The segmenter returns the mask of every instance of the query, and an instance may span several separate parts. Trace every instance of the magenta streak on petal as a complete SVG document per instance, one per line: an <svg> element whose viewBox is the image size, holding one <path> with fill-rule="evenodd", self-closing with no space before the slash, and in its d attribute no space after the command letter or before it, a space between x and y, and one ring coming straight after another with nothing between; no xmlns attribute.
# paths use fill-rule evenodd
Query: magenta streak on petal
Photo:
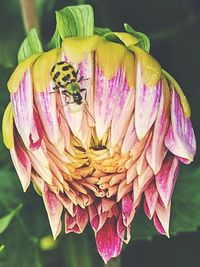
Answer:
<svg viewBox="0 0 200 267"><path fill-rule="evenodd" d="M81 234L84 230L87 224L88 220L88 213L87 209L83 209L78 206L77 205L76 220L77 224L80 230L80 232Z"/></svg>
<svg viewBox="0 0 200 267"><path fill-rule="evenodd" d="M137 144L138 140L136 134L135 127L135 123L134 116L132 116L127 130L126 133L126 134L123 141L121 149L121 153L124 154L128 152L129 152L129 150L133 147L136 142Z"/></svg>
<svg viewBox="0 0 200 267"><path fill-rule="evenodd" d="M161 81L159 81L155 87L150 87L148 88L143 84L141 74L141 68L139 63L137 64L136 85L136 93L135 114L135 122L136 132L139 139L139 140L143 139L153 124L157 116L160 99L161 91Z"/></svg>
<svg viewBox="0 0 200 267"><path fill-rule="evenodd" d="M95 204L93 204L88 207L90 222L90 223L92 227L95 232L100 230L104 224L107 218L108 214L108 212L101 212L103 213L99 212L98 214L97 209Z"/></svg>
<svg viewBox="0 0 200 267"><path fill-rule="evenodd" d="M119 236L117 232L117 219L113 216L112 218L108 218L106 221L106 222L102 228L98 231L96 235L96 239L97 249L99 253L103 259L106 264L111 258L116 257L120 254L122 248L122 244L123 242Z"/></svg>
<svg viewBox="0 0 200 267"><path fill-rule="evenodd" d="M156 174L158 173L160 169L167 150L164 144L164 139L168 128L169 122L166 106L164 95L164 90L162 89L161 97L160 102L157 118L154 125L153 134L151 141L148 146L146 152L146 158L148 163L153 170L155 175Z"/></svg>
<svg viewBox="0 0 200 267"><path fill-rule="evenodd" d="M196 142L194 133L190 119L185 117L179 96L175 90L176 89L172 88L172 93L171 114L171 122L167 135L165 139L165 144L170 151L175 155L179 157L187 160L192 161L196 151Z"/></svg>
<svg viewBox="0 0 200 267"><path fill-rule="evenodd" d="M31 173L31 163L30 159L24 150L24 149L20 143L20 142L15 136L15 146L12 148L10 150L12 160L18 175L23 188L24 193L27 189L30 183Z"/></svg>
<svg viewBox="0 0 200 267"><path fill-rule="evenodd" d="M51 94L50 92L54 92L54 83L50 82L49 86L45 92L35 92L34 96L37 109L39 113L43 126L48 138L53 144L57 145L61 135L59 127L57 112L56 105L56 92Z"/></svg>
<svg viewBox="0 0 200 267"><path fill-rule="evenodd" d="M65 233L69 233L73 232L79 234L80 234L80 230L78 226L76 221L76 217L74 216L73 218L67 211L65 214Z"/></svg>
<svg viewBox="0 0 200 267"><path fill-rule="evenodd" d="M53 235L53 236L55 240L61 230L61 216L63 208L63 206L61 202L58 199L55 194L48 190L47 185L43 193L43 199L45 207L46 208L49 220Z"/></svg>
<svg viewBox="0 0 200 267"><path fill-rule="evenodd" d="M122 215L123 223L127 228L131 223L135 214L135 208L132 195L130 192L129 194L128 194L122 198Z"/></svg>
<svg viewBox="0 0 200 267"><path fill-rule="evenodd" d="M158 193L156 188L155 183L153 180L149 186L148 186L144 192L145 197L144 208L146 215L150 218L148 219L152 219L152 218L154 214L158 198ZM148 212L146 212L146 208L148 208Z"/></svg>
<svg viewBox="0 0 200 267"><path fill-rule="evenodd" d="M35 108L34 111L34 119L33 123L35 123L32 128L33 128L32 131L33 133L36 129L37 130L39 138L35 143L33 139L32 138L32 134L30 134L30 148L33 149L37 149L41 146L41 142L43 137L43 128L42 123L39 116L39 115Z"/></svg>
<svg viewBox="0 0 200 267"><path fill-rule="evenodd" d="M118 97L120 92L120 85L121 81L122 71L120 68L117 73L112 79L108 80L104 77L102 70L97 66L96 65L95 82L95 112L96 130L98 138L101 140L103 136L110 124L112 118L116 103Z"/></svg>
<svg viewBox="0 0 200 267"><path fill-rule="evenodd" d="M179 171L180 162L179 161L176 157L172 156L167 156L164 161L160 171L159 172L155 177L156 185L157 189L162 200L166 208L168 206L171 199L172 194L174 189L175 184Z"/></svg>
<svg viewBox="0 0 200 267"><path fill-rule="evenodd" d="M37 129L33 128L35 124L33 113L33 97L32 80L30 70L27 70L20 84L19 88L15 93L11 93L11 100L14 111L15 124L20 135L21 136L26 147L29 148L30 144L30 134L33 142L36 142L39 138L37 131Z"/></svg>
<svg viewBox="0 0 200 267"><path fill-rule="evenodd" d="M167 236L168 238L169 236L169 230L170 214L171 204L170 202L167 208L165 208L158 202L157 201L156 211L153 218L154 224L158 232Z"/></svg>
<svg viewBox="0 0 200 267"><path fill-rule="evenodd" d="M121 86L120 87L120 91L118 99L115 105L115 108L112 120L111 129L111 145L113 146L119 143L123 138L125 134L128 127L129 121L130 123L131 116L133 116L134 105L135 97L135 90L129 88L127 81L124 79Z"/></svg>

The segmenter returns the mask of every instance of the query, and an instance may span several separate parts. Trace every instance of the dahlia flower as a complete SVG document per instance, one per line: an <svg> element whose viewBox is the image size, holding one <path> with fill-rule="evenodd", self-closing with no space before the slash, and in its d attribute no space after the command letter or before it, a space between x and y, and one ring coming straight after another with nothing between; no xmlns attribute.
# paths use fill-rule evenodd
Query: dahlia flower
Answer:
<svg viewBox="0 0 200 267"><path fill-rule="evenodd" d="M128 243L131 236L130 228L138 207L143 203L144 211L159 233L169 236L169 226L171 202L171 198L179 170L180 163L189 164L193 159L196 147L194 134L190 119L190 109L187 101L179 86L167 72L161 70L159 63L148 53L138 46L138 40L129 33L113 33L121 42L117 43L97 35L86 37L69 37L63 40L61 48L56 48L47 52L35 54L24 60L18 65L10 78L8 85L11 100L5 112L3 122L3 133L5 145L10 149L11 157L24 191L33 183L35 189L43 198L54 239L61 232L61 217L64 212L65 218L63 222L66 233L74 232L80 234L89 222L94 232L98 251L105 262L120 254L123 242ZM79 92L83 100L78 104L72 100L70 104L66 98L72 99L73 95L66 96L64 87L55 88L55 82L52 78L51 73L52 67L59 62L67 62L76 70L78 85L87 92Z"/></svg>

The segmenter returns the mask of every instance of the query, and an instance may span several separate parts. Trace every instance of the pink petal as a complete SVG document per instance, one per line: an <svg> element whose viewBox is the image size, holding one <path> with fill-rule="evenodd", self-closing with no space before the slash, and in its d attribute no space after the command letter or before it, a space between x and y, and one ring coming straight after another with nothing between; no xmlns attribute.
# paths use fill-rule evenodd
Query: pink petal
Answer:
<svg viewBox="0 0 200 267"><path fill-rule="evenodd" d="M166 208L168 206L171 199L172 194L174 189L175 184L179 171L180 162L179 161L176 157L172 156L167 156L164 161L160 171L159 172L155 177L156 185L157 189L162 200Z"/></svg>
<svg viewBox="0 0 200 267"><path fill-rule="evenodd" d="M158 194L154 181L146 188L146 190L144 191L145 199L144 204L144 208L146 215L150 218L148 219L152 219L152 218L154 214L158 198Z"/></svg>
<svg viewBox="0 0 200 267"><path fill-rule="evenodd" d="M146 154L146 158L148 163L153 170L155 175L158 173L160 169L167 150L164 144L164 139L168 128L169 122L167 105L168 105L167 101L167 97L165 92L165 88L163 86L162 90L159 108L157 118L154 125L153 134L151 141L148 146L147 149Z"/></svg>
<svg viewBox="0 0 200 267"><path fill-rule="evenodd" d="M76 217L74 216L73 218L67 211L65 214L65 233L71 233L71 232L75 233L80 234L80 230L78 226L76 221Z"/></svg>
<svg viewBox="0 0 200 267"><path fill-rule="evenodd" d="M138 62L137 66L136 81L136 94L135 115L135 125L137 136L139 140L142 140L149 130L153 124L157 116L160 101L161 87L161 82L159 81L157 85L154 87L147 88L143 83L141 77L141 73L142 73L140 64Z"/></svg>
<svg viewBox="0 0 200 267"><path fill-rule="evenodd" d="M119 216L117 223L117 232L119 236L122 239L123 243L124 241L127 245L130 240L131 236L130 227L132 226L128 225L127 228L123 223L122 216Z"/></svg>
<svg viewBox="0 0 200 267"><path fill-rule="evenodd" d="M97 209L95 204L93 204L88 207L90 222L90 223L92 227L95 232L100 230L103 226L108 216L108 212L106 212L98 213Z"/></svg>
<svg viewBox="0 0 200 267"><path fill-rule="evenodd" d="M126 133L131 117L133 114L135 99L135 91L133 88L129 88L129 87L127 82L125 78L122 83L118 89L119 91L119 95L117 101L113 104L115 104L115 108L112 120L111 127L111 145L114 146L120 142L121 142L123 138Z"/></svg>
<svg viewBox="0 0 200 267"><path fill-rule="evenodd" d="M19 133L22 138L24 143L27 148L34 146L34 143L36 143L36 149L38 144L40 144L41 138L40 134L38 132L37 128L37 124L34 117L33 110L33 90L31 74L31 70L29 68L25 73L20 85L19 89L14 93L11 93L11 100L14 112L15 125Z"/></svg>
<svg viewBox="0 0 200 267"><path fill-rule="evenodd" d="M124 154L130 151L130 150L138 141L135 129L135 121L134 116L132 116L127 130L123 141L121 149L121 153Z"/></svg>
<svg viewBox="0 0 200 267"><path fill-rule="evenodd" d="M158 232L167 236L168 238L169 236L169 229L170 215L171 203L168 204L170 205L166 208L165 208L158 202L157 201L156 212L153 218L154 224Z"/></svg>
<svg viewBox="0 0 200 267"><path fill-rule="evenodd" d="M117 219L113 216L112 218L108 218L106 221L106 222L102 228L98 231L96 235L96 239L97 249L100 255L103 259L106 264L111 258L118 257L121 251L123 242L119 236L118 237L117 228Z"/></svg>
<svg viewBox="0 0 200 267"><path fill-rule="evenodd" d="M167 135L165 139L165 144L168 149L175 155L179 157L187 160L192 161L196 151L196 142L194 133L190 119L185 117L182 106L180 102L180 99L177 93L173 87L172 89L172 93L171 114L171 122Z"/></svg>
<svg viewBox="0 0 200 267"><path fill-rule="evenodd" d="M34 96L35 100L35 103L38 111L45 131L47 136L51 143L55 145L57 145L60 138L61 138L61 134L60 130L57 116L56 103L56 93L52 93L52 94L49 92L54 92L54 85L53 81L49 84L49 88L46 89L46 91L40 92L35 92Z"/></svg>
<svg viewBox="0 0 200 267"><path fill-rule="evenodd" d="M130 225L134 217L136 209L135 204L133 200L132 194L130 193L128 194L122 198L122 215L123 223L126 227Z"/></svg>
<svg viewBox="0 0 200 267"><path fill-rule="evenodd" d="M30 183L31 173L31 163L30 159L22 146L19 140L18 141L16 137L15 140L15 146L10 149L10 152L13 163L16 170L19 178L23 188L24 193L26 191Z"/></svg>
<svg viewBox="0 0 200 267"><path fill-rule="evenodd" d="M54 238L55 240L61 230L61 216L63 208L63 206L56 196L55 194L48 190L48 189L47 185L43 193L43 199L45 207L47 211L48 216L52 232Z"/></svg>
<svg viewBox="0 0 200 267"><path fill-rule="evenodd" d="M77 206L75 208L75 214L76 215L72 216L67 212L66 211L65 218L65 232L68 233L73 232L79 234L83 232L87 224L88 220L88 213L87 209L82 209L81 207Z"/></svg>
<svg viewBox="0 0 200 267"><path fill-rule="evenodd" d="M95 112L96 130L97 136L100 141L103 137L104 133L106 132L110 125L113 114L119 94L120 94L120 86L122 78L122 72L121 68L113 78L109 80L105 78L103 73L101 69L97 66L96 68L95 75Z"/></svg>
<svg viewBox="0 0 200 267"><path fill-rule="evenodd" d="M81 207L77 206L76 218L77 224L80 230L80 232L81 234L84 230L87 224L88 220L88 210L86 209L82 209Z"/></svg>

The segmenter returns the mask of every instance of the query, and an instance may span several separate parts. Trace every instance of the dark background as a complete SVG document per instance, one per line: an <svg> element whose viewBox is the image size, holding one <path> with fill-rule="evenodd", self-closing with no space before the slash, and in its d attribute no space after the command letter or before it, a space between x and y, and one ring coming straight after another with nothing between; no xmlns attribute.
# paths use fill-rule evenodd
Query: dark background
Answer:
<svg viewBox="0 0 200 267"><path fill-rule="evenodd" d="M145 33L150 37L151 45L151 54L159 61L163 68L168 70L177 80L186 94L192 109L192 120L197 139L197 144L200 137L200 121L199 117L200 107L200 51L200 0L142 0L138 1L128 0L111 0L71 1L61 0L53 1L37 0L38 15L41 23L41 30L44 45L50 40L55 28L55 19L54 12L70 4L83 3L83 2L92 4L95 14L95 24L99 27L108 27L114 31L119 31L123 30L123 23L128 23L135 29ZM200 267L200 231L193 233L183 233L169 239L159 236L154 237L152 241L138 241L132 242L122 254L122 267ZM25 36L18 0L12 0L8 1L1 1L0 6L1 11L0 24L0 76L1 104L0 108L1 116L6 104L8 101L8 95L6 89L6 82L9 76L17 62L17 52L21 43ZM54 266L59 263L59 258L53 256L54 252L46 252L46 267ZM33 192L28 192L33 199L31 203L25 204L25 211L37 203L42 212L46 213L40 205L42 205ZM10 163L8 154L4 149L1 155L1 167ZM199 153L198 153L192 167L199 166ZM25 198L20 191L20 197L27 201L27 196ZM60 266L65 267L60 260ZM0 177L2 180L6 177Z"/></svg>

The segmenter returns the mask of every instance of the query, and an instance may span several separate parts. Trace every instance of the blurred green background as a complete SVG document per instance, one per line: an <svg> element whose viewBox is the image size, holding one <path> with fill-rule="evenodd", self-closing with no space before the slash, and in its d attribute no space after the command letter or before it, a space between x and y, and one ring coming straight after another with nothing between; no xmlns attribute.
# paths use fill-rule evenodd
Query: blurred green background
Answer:
<svg viewBox="0 0 200 267"><path fill-rule="evenodd" d="M151 38L151 53L161 63L162 67L175 77L183 89L190 103L192 111L192 120L198 142L200 135L199 103L200 97L200 66L200 0L142 0L138 1L130 0L96 0L92 1L42 0L36 0L37 12L41 26L41 34L44 45L48 43L55 29L55 11L69 5L88 3L93 6L95 14L95 25L99 27L108 27L114 31L123 30L123 23L128 23L135 29L145 33ZM48 242L49 249L44 251L44 239L41 247L41 238L51 234L45 210L39 196L31 189L24 195L16 174L12 166L9 154L2 143L1 137L0 144L0 219L0 238L0 267L37 267L41 266L48 267L58 266L63 267L91 267L102 266L102 262L96 252L94 239L92 234L88 228L83 236L67 235L61 234L52 250ZM149 221L139 214L133 226L132 241L122 253L121 266L126 267L196 267L200 266L200 231L197 230L200 225L200 186L199 151L194 163L183 168L175 190L171 221L171 239L157 235ZM0 119L2 119L4 109L9 100L6 85L9 76L17 63L17 52L25 36L19 0L0 1L0 8L1 12L0 21ZM17 209L21 202L23 206L18 213Z"/></svg>

